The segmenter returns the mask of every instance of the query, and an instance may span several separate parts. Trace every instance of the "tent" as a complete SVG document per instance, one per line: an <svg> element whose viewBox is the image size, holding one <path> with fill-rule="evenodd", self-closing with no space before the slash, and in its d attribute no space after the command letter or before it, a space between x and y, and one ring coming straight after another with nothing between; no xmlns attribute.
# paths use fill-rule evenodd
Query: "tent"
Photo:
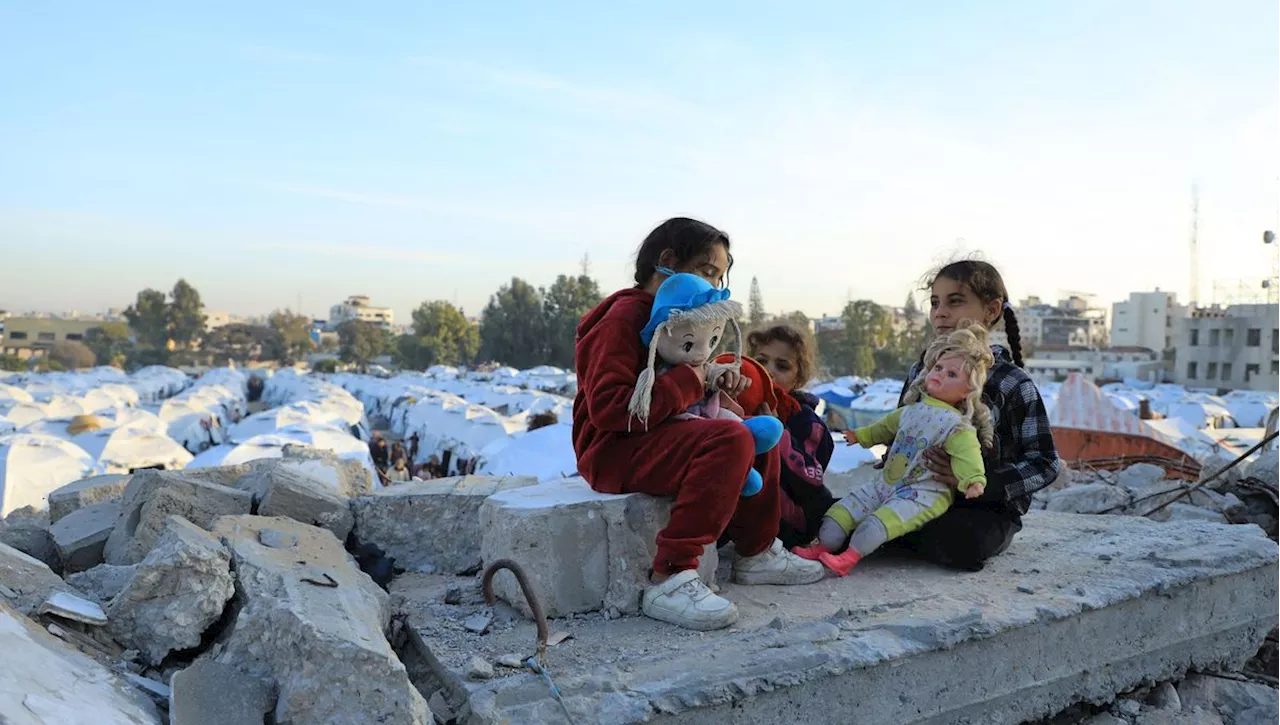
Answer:
<svg viewBox="0 0 1280 725"><path fill-rule="evenodd" d="M4 414L4 418L19 428L23 428L37 421L50 417L48 410L43 404L32 402L27 403L19 403L10 407Z"/></svg>
<svg viewBox="0 0 1280 725"><path fill-rule="evenodd" d="M0 517L16 509L30 505L40 509L47 508L47 495L65 484L96 474L96 468L92 458L84 451L70 442L48 436L19 433L0 437Z"/></svg>
<svg viewBox="0 0 1280 725"><path fill-rule="evenodd" d="M350 437L349 426L345 416L340 412L309 402L292 403L253 414L230 427L227 432L229 440L233 442L243 442L255 436L274 433L284 428L297 425L312 426L326 426L340 431Z"/></svg>
<svg viewBox="0 0 1280 725"><path fill-rule="evenodd" d="M135 469L161 466L169 470L183 468L194 457L174 440L165 435L126 426L89 431L75 436L71 441L89 454L104 473L127 473Z"/></svg>
<svg viewBox="0 0 1280 725"><path fill-rule="evenodd" d="M239 464L258 459L282 457L284 446L294 445L332 451L341 459L358 460L378 479L366 444L340 431L324 427L295 426L253 437L239 444L231 443L214 446L203 451L187 464L186 468L193 469Z"/></svg>
<svg viewBox="0 0 1280 725"><path fill-rule="evenodd" d="M47 416L52 418L71 417L93 412L86 408L81 398L64 395L54 395L47 400L44 405L47 412Z"/></svg>
<svg viewBox="0 0 1280 725"><path fill-rule="evenodd" d="M0 383L0 414L13 405L21 403L30 403L34 402L34 398L24 389L11 385Z"/></svg>
<svg viewBox="0 0 1280 725"><path fill-rule="evenodd" d="M524 475L535 476L539 481L554 480L577 473L576 457L572 443L572 426L563 423L543 427L529 432L522 432L494 441L480 453L481 462L477 468L478 473L494 475Z"/></svg>
<svg viewBox="0 0 1280 725"><path fill-rule="evenodd" d="M1170 437L1153 427L1133 413L1119 408L1096 386L1078 373L1071 373L1063 384L1049 418L1059 455L1066 462L1081 460L1115 460L1125 458L1159 457L1184 462L1189 470L1198 470L1200 465L1178 447L1178 440Z"/></svg>

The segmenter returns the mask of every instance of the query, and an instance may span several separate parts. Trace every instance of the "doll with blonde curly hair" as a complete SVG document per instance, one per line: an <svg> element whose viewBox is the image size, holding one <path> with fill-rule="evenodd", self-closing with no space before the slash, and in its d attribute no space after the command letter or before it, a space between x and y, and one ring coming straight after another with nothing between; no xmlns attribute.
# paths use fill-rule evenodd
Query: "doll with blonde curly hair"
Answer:
<svg viewBox="0 0 1280 725"><path fill-rule="evenodd" d="M941 445L951 456L953 470L959 482L957 489L970 499L981 495L987 483L981 449L992 446L993 430L990 411L982 401L982 388L993 359L984 327L969 324L935 340L926 352L921 371L908 388L903 406L874 424L844 433L848 445L892 444L880 477L858 488L829 508L819 528L818 544L794 550L799 556L820 561L837 575L846 576L857 563L886 542L917 530L946 511L954 500L953 488L935 480L925 465L924 450Z"/></svg>

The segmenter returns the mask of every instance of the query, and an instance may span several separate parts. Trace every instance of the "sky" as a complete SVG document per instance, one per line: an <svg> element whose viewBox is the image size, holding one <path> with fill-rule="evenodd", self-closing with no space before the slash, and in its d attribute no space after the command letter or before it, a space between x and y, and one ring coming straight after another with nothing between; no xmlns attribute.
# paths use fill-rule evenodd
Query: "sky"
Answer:
<svg viewBox="0 0 1280 725"><path fill-rule="evenodd" d="M837 314L850 297L899 304L927 269L958 254L978 252L1001 268L1014 298L1079 289L1107 302L1158 287L1188 297L1192 184L1199 186L1200 301L1212 302L1215 281L1264 278L1273 259L1260 234L1280 225L1280 11L1275 0L1008 2L459 3L421 2L0 2L0 310L97 311L127 305L142 287L169 289L180 276L199 288L209 309L245 315L296 307L317 317L351 293L391 306L402 321L421 300L447 299L476 315L497 287L517 275L539 287L580 269L584 254L605 293L629 285L634 251L647 232L668 216L694 216L722 228L733 238L732 288L742 300L755 276L768 310Z"/></svg>

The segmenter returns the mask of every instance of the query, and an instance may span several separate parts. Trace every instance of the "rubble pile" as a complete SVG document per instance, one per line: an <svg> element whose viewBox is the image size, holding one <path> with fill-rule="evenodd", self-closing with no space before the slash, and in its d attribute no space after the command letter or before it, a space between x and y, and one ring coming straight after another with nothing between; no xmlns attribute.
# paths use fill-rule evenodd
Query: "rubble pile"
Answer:
<svg viewBox="0 0 1280 725"><path fill-rule="evenodd" d="M1276 546L1254 528L1218 525L1253 522L1275 537L1275 454L1197 487L1146 464L1115 472L1069 472L1042 494L1014 546L983 572L965 575L879 556L852 576L803 587L744 587L729 581L729 556L708 545L699 575L739 604L743 616L735 627L715 634L678 630L638 615L656 534L669 518L671 501L637 494L599 495L580 479L468 476L378 489L360 465L311 450L286 449L283 457L196 471L151 471L81 480L50 494L48 511L19 510L0 526L0 721L24 724L109 723L196 725L238 722L428 725L564 722L566 708L577 722L791 722L804 702L813 723L874 691L859 717L869 722L1028 721L1082 702L1051 721L1055 725L1204 725L1275 721L1276 691L1229 673L1195 674L1194 668L1237 670L1274 625ZM482 566L503 559L515 561L549 622L547 659L566 704L551 699L547 680L528 666L536 641L532 607L511 572L496 573L491 605L482 593ZM976 693L963 702L924 697L903 683L935 681L943 691ZM1005 672L1010 649L1027 653L1022 666ZM981 678L996 670L1010 683L1007 691ZM52 686L34 667L62 678Z"/></svg>
<svg viewBox="0 0 1280 725"><path fill-rule="evenodd" d="M19 511L0 527L0 649L7 663L0 675L0 721L20 723L163 723L187 725L239 722L429 725L435 720L387 638L392 626L388 596L344 549L355 522L350 498L372 492L368 475L334 456L290 449L282 457L198 472L149 470L76 482L50 495L50 512ZM24 674L34 666L60 678ZM16 655L24 660L19 668L8 666Z"/></svg>

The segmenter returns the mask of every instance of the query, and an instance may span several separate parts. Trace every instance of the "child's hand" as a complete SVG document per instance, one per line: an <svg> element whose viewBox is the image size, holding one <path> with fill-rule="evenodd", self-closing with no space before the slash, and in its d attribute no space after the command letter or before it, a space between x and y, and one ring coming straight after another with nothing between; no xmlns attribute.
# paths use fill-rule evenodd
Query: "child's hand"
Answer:
<svg viewBox="0 0 1280 725"><path fill-rule="evenodd" d="M856 431L850 429L844 431L842 435L847 445L851 446L857 444L858 442Z"/></svg>
<svg viewBox="0 0 1280 725"><path fill-rule="evenodd" d="M983 493L985 489L983 485L975 483L970 485L965 492L965 499L975 499L980 497Z"/></svg>

